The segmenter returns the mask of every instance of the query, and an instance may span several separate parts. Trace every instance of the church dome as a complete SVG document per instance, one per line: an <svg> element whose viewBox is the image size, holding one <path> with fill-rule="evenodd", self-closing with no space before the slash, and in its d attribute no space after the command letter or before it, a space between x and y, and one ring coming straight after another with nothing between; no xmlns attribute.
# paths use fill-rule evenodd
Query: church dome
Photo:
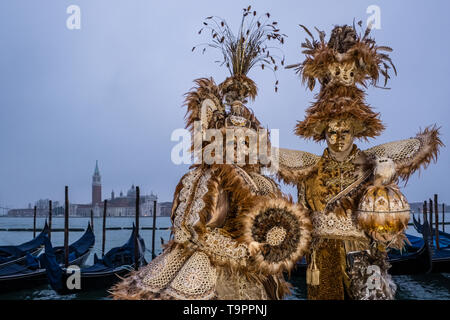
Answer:
<svg viewBox="0 0 450 320"><path fill-rule="evenodd" d="M135 199L136 195L136 189L134 185L134 183L129 190L127 192L127 197L134 197Z"/></svg>

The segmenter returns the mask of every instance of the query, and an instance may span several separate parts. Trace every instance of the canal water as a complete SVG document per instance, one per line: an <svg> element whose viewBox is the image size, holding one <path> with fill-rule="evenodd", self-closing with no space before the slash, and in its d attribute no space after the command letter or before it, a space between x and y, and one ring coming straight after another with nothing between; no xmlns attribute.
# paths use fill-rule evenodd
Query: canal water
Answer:
<svg viewBox="0 0 450 320"><path fill-rule="evenodd" d="M425 299L450 300L450 273L434 274L411 276L393 276L398 288L396 298L408 300ZM0 300L11 299L22 299L26 300L33 299L37 300L64 299L90 300L109 299L108 294L103 290L92 292L61 296L57 295L47 284L33 289L18 291L6 294L0 295ZM16 245L32 239L33 233L29 231L0 231L0 245ZM123 245L130 237L131 229L123 229L119 230L107 230L106 235L105 252L114 247ZM33 218L18 218L0 217L0 229L17 228L33 228ZM306 299L306 282L304 277L292 277L289 281L294 285L292 293L287 299L292 300L301 300ZM86 263L92 265L94 252L101 257L102 237L102 218L94 218L94 231L96 238L96 242L91 254ZM106 224L107 228L131 228L135 217L115 217L107 219ZM146 245L146 260L151 261L151 248L152 230L140 230L140 234ZM170 235L170 230L156 230L155 253L161 253L161 238L167 241ZM69 218L69 228L86 228L90 218ZM52 242L53 246L63 245L64 232L52 232ZM166 228L171 226L169 217L157 217L157 228ZM151 228L153 221L152 217L141 217L140 222L140 227ZM53 228L64 228L64 218L53 218ZM70 232L69 243L76 241L84 232ZM42 228L45 222L45 218L37 218L37 227ZM419 236L412 226L407 230L408 234Z"/></svg>

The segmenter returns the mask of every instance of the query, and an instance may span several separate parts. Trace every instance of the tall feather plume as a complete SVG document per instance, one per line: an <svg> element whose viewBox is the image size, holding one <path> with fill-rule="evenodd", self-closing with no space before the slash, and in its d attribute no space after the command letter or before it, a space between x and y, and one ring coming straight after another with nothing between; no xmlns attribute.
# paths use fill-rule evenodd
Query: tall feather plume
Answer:
<svg viewBox="0 0 450 320"><path fill-rule="evenodd" d="M197 47L202 47L204 53L207 47L220 50L222 54L223 58L219 63L226 66L232 77L246 76L252 68L259 66L263 69L270 69L275 73L280 65L284 65L284 58L280 49L276 47L268 46L268 41L274 41L281 45L283 44L287 36L281 33L276 21L270 21L270 13L268 13L258 16L256 11L252 11L251 6L244 8L238 33L235 35L230 27L224 19L216 16L206 17L203 28L198 32L209 31L211 36L211 42L198 45ZM275 87L276 92L278 89L278 80L276 80ZM272 52L276 50L282 55Z"/></svg>

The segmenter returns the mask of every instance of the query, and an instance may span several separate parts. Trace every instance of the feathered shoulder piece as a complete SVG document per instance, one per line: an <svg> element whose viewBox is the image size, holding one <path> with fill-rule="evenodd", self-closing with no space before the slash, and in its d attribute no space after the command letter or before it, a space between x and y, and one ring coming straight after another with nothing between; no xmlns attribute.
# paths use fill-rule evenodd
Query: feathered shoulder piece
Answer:
<svg viewBox="0 0 450 320"><path fill-rule="evenodd" d="M272 163L278 179L283 181L288 184L294 184L303 179L311 173L321 157L317 155L303 151L287 149L285 148L272 148Z"/></svg>
<svg viewBox="0 0 450 320"><path fill-rule="evenodd" d="M363 151L365 161L371 163L380 158L386 158L393 161L395 169L393 180L397 177L407 181L411 175L422 168L426 168L432 161L436 162L439 150L444 145L440 138L439 128L435 126L431 126L420 132L413 138L386 143L368 149ZM272 163L278 164L276 174L278 178L286 183L295 185L297 182L307 177L315 168L321 157L317 155L303 151L280 148L272 148Z"/></svg>
<svg viewBox="0 0 450 320"><path fill-rule="evenodd" d="M358 34L354 25L352 26L345 25L341 26L336 26L332 31L329 41L325 40L326 33L315 28L319 35L319 39L314 38L313 34L304 26L300 25L306 32L310 36L300 46L305 50L301 51L306 55L306 59L301 63L288 66L287 68L295 68L297 73L301 75L303 83L307 83L309 89L313 91L317 79L323 88L331 84L337 84L349 86L359 84L365 87L369 84L376 86L380 76L384 76L384 85L385 87L390 76L388 71L392 68L396 75L396 70L391 59L387 53L393 50L389 47L376 45L375 41L369 37L371 29L369 25L363 34ZM362 22L357 23L361 26Z"/></svg>
<svg viewBox="0 0 450 320"><path fill-rule="evenodd" d="M431 161L436 161L439 152L439 148L443 146L443 144L439 136L439 128L432 126L420 132L413 138L387 143L373 147L364 151L370 160L378 157L391 159L394 162L396 175L406 181L407 181L412 174L421 168L425 168L429 165Z"/></svg>

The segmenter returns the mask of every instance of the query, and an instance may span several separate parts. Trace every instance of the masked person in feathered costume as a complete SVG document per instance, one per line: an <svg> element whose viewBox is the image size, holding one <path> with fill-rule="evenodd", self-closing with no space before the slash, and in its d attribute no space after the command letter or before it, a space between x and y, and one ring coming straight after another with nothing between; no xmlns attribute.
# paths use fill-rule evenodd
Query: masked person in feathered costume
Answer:
<svg viewBox="0 0 450 320"><path fill-rule="evenodd" d="M217 86L212 78L197 79L195 88L186 94L187 116L187 125L193 136L192 150L199 160L181 179L175 191L171 217L173 238L162 254L111 289L114 299L280 299L289 292L289 286L283 277L283 271L289 271L304 253L309 245L311 225L305 209L282 195L276 183L261 174L263 164L249 153L239 156L241 148L254 149L255 138L263 129L253 113L245 105L248 98L255 99L257 91L255 83L246 75L253 66L259 64L275 70L275 59L266 50L265 41L270 40L284 41L274 23L261 22L249 8L244 9L241 27L236 38L224 20L210 17L204 22L205 28L210 30L213 40L212 46L222 49L224 60L232 75ZM256 149L261 149L264 143L260 141ZM246 22L250 17L251 22L248 27ZM245 137L239 140L238 135Z"/></svg>
<svg viewBox="0 0 450 320"><path fill-rule="evenodd" d="M360 150L354 143L355 138L366 140L377 136L385 129L378 116L364 100L364 88L370 85L376 86L380 76L384 76L386 85L390 69L396 70L390 58L385 52L391 52L390 47L379 46L369 37L370 27L362 34L357 34L355 26L335 26L327 43L325 33L318 30L319 39L315 39L307 27L301 26L311 37L301 44L307 58L300 64L288 66L296 69L310 90L314 89L317 82L321 85L315 101L307 110L305 119L297 124L294 132L301 137L319 142L326 141L327 147L321 156L301 151L279 149L278 159L279 165L278 175L281 180L298 188L298 202L310 209L313 228L310 252L307 257L307 299L393 299L396 288L388 273L389 265L386 260L386 248L403 248L404 232L409 219L409 205L397 186L398 177L406 180L415 171L437 157L438 150L441 143L437 129L431 126L413 138L380 145L364 151ZM381 277L379 286L369 286L369 278L372 272L368 265L377 265Z"/></svg>

